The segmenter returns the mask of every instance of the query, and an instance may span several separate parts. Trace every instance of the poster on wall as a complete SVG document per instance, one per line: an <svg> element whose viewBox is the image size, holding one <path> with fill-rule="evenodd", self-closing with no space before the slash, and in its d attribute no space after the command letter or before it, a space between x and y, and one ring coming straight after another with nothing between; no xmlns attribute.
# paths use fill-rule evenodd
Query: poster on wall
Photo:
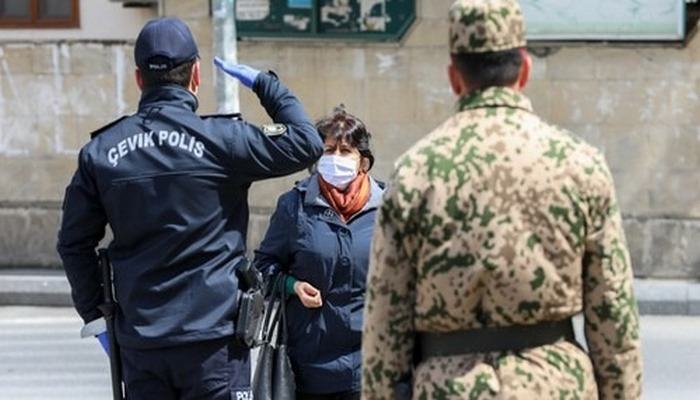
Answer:
<svg viewBox="0 0 700 400"><path fill-rule="evenodd" d="M322 0L322 4L319 18L321 31L326 32L384 32L389 18L385 11L386 7L386 0Z"/></svg>
<svg viewBox="0 0 700 400"><path fill-rule="evenodd" d="M280 33L287 32L309 32L311 23L313 8L313 4L312 0L286 0L282 1L268 0L237 0L235 8L235 17L240 26L244 29L249 25L264 31L276 31Z"/></svg>
<svg viewBox="0 0 700 400"><path fill-rule="evenodd" d="M311 8L312 4L312 0L288 0L288 7L293 8Z"/></svg>
<svg viewBox="0 0 700 400"><path fill-rule="evenodd" d="M388 20L389 22L389 17L386 11L386 0L362 0L361 5L361 13L362 17L360 26L362 31L385 31Z"/></svg>
<svg viewBox="0 0 700 400"><path fill-rule="evenodd" d="M270 0L237 0L236 3L235 15L237 20L242 21L253 21L262 20L268 17L270 13Z"/></svg>
<svg viewBox="0 0 700 400"><path fill-rule="evenodd" d="M237 23L237 31L241 37L273 37L288 38L292 37L380 39L391 39L400 37L415 19L415 0L237 0L235 16Z"/></svg>

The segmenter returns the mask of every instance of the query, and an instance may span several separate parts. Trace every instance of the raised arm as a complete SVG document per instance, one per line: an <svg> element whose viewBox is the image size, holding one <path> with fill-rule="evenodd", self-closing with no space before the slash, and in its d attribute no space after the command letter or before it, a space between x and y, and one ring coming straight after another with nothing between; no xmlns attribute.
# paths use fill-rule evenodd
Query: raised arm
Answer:
<svg viewBox="0 0 700 400"><path fill-rule="evenodd" d="M286 175L303 170L317 161L323 150L323 144L320 137L296 96L271 72L261 72L250 67L238 64L228 64L217 58L214 63L228 74L240 80L243 85L250 88L257 96L269 116L274 123L258 127L242 121L231 144L234 159L241 161L235 166L254 180Z"/></svg>

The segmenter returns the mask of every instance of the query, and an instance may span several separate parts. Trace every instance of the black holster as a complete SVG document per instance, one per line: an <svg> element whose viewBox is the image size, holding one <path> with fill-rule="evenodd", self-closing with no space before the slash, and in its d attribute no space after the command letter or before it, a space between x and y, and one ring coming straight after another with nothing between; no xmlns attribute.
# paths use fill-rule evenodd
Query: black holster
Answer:
<svg viewBox="0 0 700 400"><path fill-rule="evenodd" d="M261 290L249 290L244 292L240 292L238 311L238 315L235 326L235 331L234 335L236 340L241 343L250 348L254 347L258 342L259 335L262 327L262 319L264 308L264 298Z"/></svg>
<svg viewBox="0 0 700 400"><path fill-rule="evenodd" d="M251 348L257 345L261 333L264 308L263 281L260 273L252 265L245 257L236 267L236 273L239 279L238 302L237 318L235 324L235 329L234 336L237 341L247 347Z"/></svg>

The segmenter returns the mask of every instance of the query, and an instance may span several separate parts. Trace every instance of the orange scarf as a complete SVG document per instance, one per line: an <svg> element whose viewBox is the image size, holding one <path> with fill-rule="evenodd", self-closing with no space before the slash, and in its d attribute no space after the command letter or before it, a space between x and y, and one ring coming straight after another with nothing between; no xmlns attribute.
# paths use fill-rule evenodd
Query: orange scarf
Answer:
<svg viewBox="0 0 700 400"><path fill-rule="evenodd" d="M345 223L353 215L362 209L369 199L370 193L370 181L367 173L360 173L348 186L344 191L342 191L323 180L320 174L318 176L318 181L321 193L331 206L334 209L339 213Z"/></svg>

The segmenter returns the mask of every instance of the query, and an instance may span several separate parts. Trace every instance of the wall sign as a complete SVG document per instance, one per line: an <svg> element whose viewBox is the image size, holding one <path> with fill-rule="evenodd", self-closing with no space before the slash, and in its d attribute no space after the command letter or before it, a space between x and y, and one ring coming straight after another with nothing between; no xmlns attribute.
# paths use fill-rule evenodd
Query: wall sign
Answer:
<svg viewBox="0 0 700 400"><path fill-rule="evenodd" d="M416 18L416 0L236 0L235 7L236 29L240 38L256 38L260 37L281 38L301 38L318 39L329 38L396 41L400 39Z"/></svg>
<svg viewBox="0 0 700 400"><path fill-rule="evenodd" d="M521 5L527 24L527 39L533 41L651 41L682 41L686 35L685 18L686 0L521 0Z"/></svg>

